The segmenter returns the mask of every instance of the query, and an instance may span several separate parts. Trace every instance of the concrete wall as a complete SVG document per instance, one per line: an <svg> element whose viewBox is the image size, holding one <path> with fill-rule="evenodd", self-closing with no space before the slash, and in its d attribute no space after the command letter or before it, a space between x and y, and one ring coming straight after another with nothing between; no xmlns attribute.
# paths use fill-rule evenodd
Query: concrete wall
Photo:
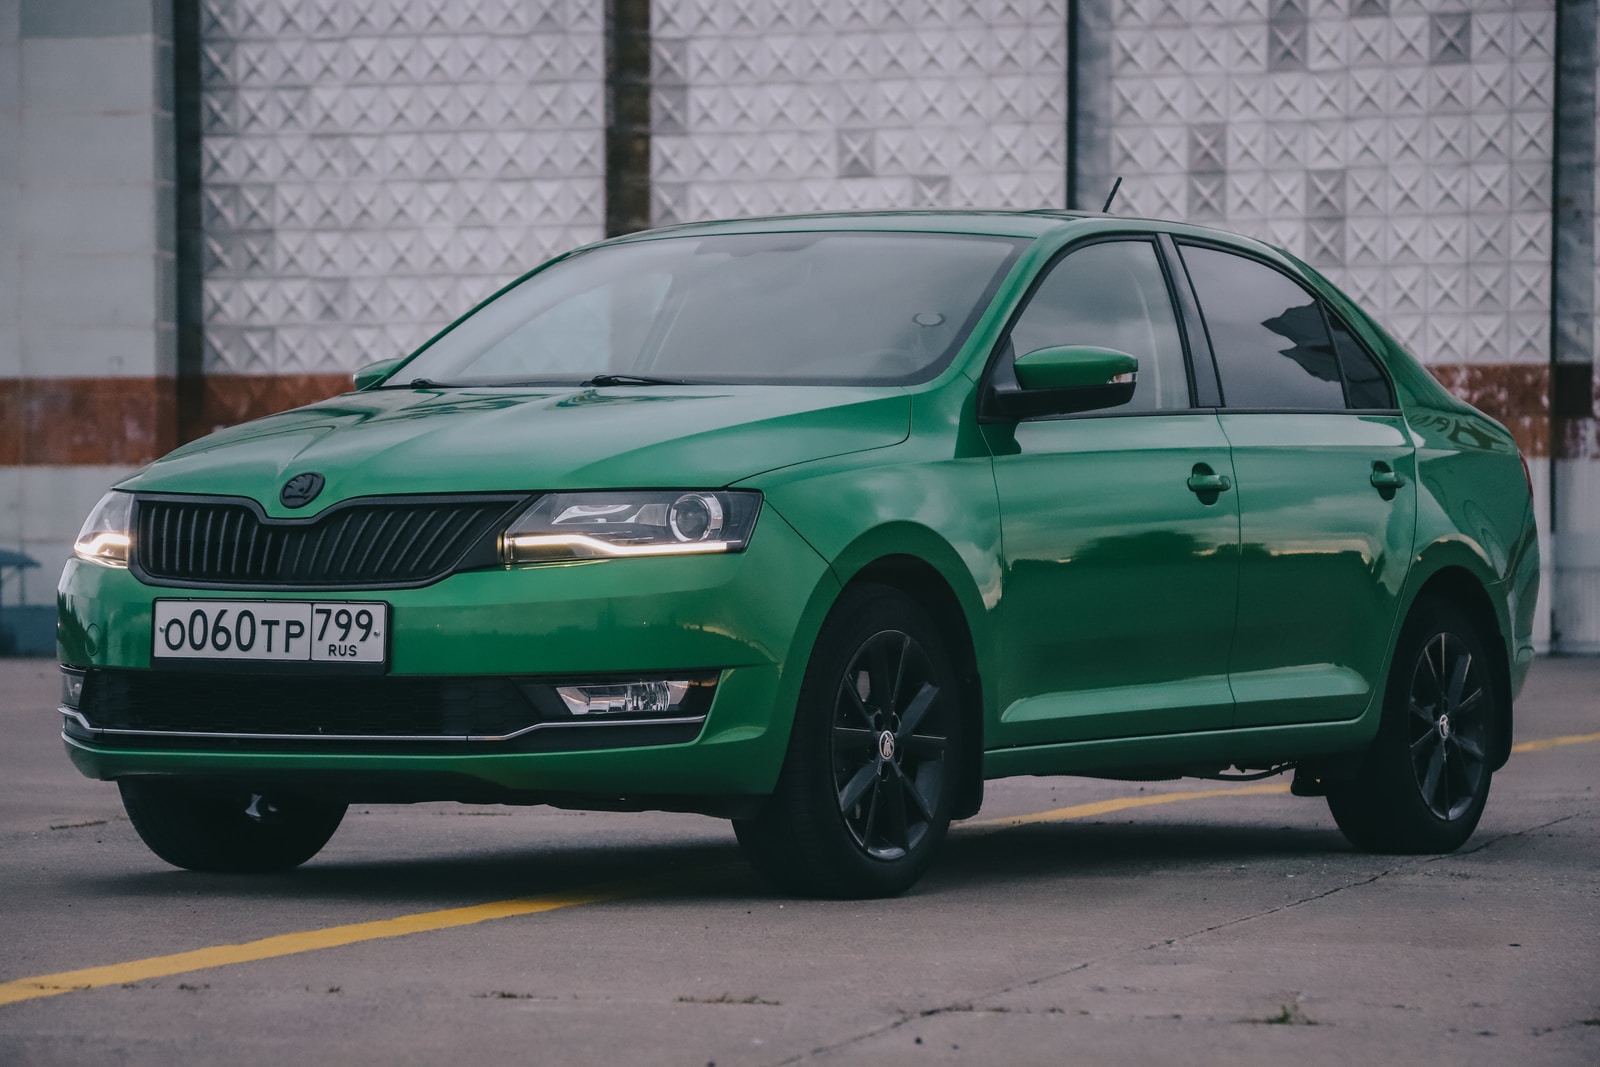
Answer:
<svg viewBox="0 0 1600 1067"><path fill-rule="evenodd" d="M602 4L518 0L361 4L337 0L200 0L204 366L210 404L220 422L251 411L252 398L271 381L311 375L310 391L328 393L364 363L405 354L465 309L548 256L603 236L605 94Z"/></svg>
<svg viewBox="0 0 1600 1067"><path fill-rule="evenodd" d="M1067 165L1067 0L1007 0L997 3L886 3L881 0L797 0L749 3L655 0L652 9L652 179L655 224L723 217L825 210L975 206L1021 208L1064 205Z"/></svg>
<svg viewBox="0 0 1600 1067"><path fill-rule="evenodd" d="M0 622L25 649L53 650L53 588L80 522L106 486L130 468L119 460L129 440L154 445L169 399L174 362L174 314L172 97L169 0L0 0L0 245L0 546L35 558L39 568L0 575ZM95 403L106 396L121 398L111 407Z"/></svg>
<svg viewBox="0 0 1600 1067"><path fill-rule="evenodd" d="M1115 176L1125 179L1113 210L1206 222L1258 235L1309 259L1376 313L1448 386L1509 424L1532 463L1547 568L1540 638L1561 649L1600 651L1600 439L1594 416L1594 315L1600 314L1594 181L1596 128L1593 0L610 0L0 0L0 548L26 551L43 565L0 588L0 626L24 600L46 618L54 576L78 521L105 483L191 434L336 392L361 363L401 354L482 295L550 254L604 235L608 189L647 189L653 224L776 212L892 207L1099 207ZM193 139L174 145L173 35L197 52L176 80ZM624 80L647 81L648 123L618 105ZM631 161L616 150L621 124L649 142ZM174 156L188 173L174 206Z"/></svg>

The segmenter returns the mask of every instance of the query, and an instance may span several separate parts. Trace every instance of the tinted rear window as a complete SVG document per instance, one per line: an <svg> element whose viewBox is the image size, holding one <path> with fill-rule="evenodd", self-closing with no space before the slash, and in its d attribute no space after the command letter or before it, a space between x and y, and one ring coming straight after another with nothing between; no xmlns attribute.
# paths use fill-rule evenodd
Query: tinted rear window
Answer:
<svg viewBox="0 0 1600 1067"><path fill-rule="evenodd" d="M1225 405L1235 408L1338 410L1346 406L1339 361L1323 312L1315 297L1280 272L1251 259L1203 247L1184 246L1182 254L1195 289L1216 360Z"/></svg>

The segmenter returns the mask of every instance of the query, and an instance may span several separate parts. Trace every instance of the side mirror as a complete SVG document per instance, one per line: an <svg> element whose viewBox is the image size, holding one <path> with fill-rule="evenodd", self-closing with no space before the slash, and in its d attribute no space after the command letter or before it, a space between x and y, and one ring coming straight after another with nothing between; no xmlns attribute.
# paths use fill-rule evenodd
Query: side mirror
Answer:
<svg viewBox="0 0 1600 1067"><path fill-rule="evenodd" d="M1112 385L1120 376L1137 374L1138 364L1136 357L1116 350L1089 346L1060 346L1038 349L1018 357L1013 365L1019 383L1024 390L1050 390Z"/></svg>
<svg viewBox="0 0 1600 1067"><path fill-rule="evenodd" d="M1014 418L1054 414L1067 414L1119 406L1132 399L1136 386L1138 359L1130 354L1096 346L1070 345L1037 349L1016 358L1013 365L1018 388L996 388L992 394L995 411Z"/></svg>
<svg viewBox="0 0 1600 1067"><path fill-rule="evenodd" d="M358 391L367 389L381 382L402 362L404 358L394 358L368 364L355 371L352 377L354 389Z"/></svg>

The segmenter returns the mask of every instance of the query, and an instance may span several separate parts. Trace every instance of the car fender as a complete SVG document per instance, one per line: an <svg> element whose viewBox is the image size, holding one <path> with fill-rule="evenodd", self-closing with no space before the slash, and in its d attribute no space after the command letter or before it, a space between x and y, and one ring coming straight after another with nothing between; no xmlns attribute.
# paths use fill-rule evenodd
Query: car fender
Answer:
<svg viewBox="0 0 1600 1067"><path fill-rule="evenodd" d="M792 678L781 690L791 709L803 670L825 618L844 588L878 562L906 556L922 562L937 572L958 601L978 665L992 662L993 616L1001 591L1000 523L990 460L986 455L940 462L882 462L862 469L836 459L785 471L775 485L762 478L766 503L828 562L830 578L818 583L795 634L784 669ZM981 674L986 722L994 703L991 677ZM883 456L901 449L888 449L873 455Z"/></svg>

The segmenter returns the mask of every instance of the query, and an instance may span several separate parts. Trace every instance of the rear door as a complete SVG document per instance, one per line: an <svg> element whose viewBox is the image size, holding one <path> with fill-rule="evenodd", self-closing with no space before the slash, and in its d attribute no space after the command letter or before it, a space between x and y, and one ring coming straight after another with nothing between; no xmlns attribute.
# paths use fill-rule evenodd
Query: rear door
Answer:
<svg viewBox="0 0 1600 1067"><path fill-rule="evenodd" d="M1016 355L1055 345L1094 345L1125 351L1139 359L1138 384L1130 404L1081 415L1039 417L987 425L1002 519L1005 567L1001 607L1000 720L989 731L989 742L999 747L1226 728L1233 716L1226 667L1236 605L1238 510L1232 482L1229 448L1213 408L1197 404L1170 278L1155 239L1116 239L1074 247L1046 271L1014 325L990 374L1005 383Z"/></svg>
<svg viewBox="0 0 1600 1067"><path fill-rule="evenodd" d="M1215 247L1183 243L1181 254L1198 300L1222 389L1221 425L1231 446L1241 524L1238 618L1229 666L1238 727L1335 720L1359 716L1373 695L1389 651L1398 598L1408 567L1416 523L1414 449L1387 379L1376 361L1336 313L1302 284L1268 263Z"/></svg>

